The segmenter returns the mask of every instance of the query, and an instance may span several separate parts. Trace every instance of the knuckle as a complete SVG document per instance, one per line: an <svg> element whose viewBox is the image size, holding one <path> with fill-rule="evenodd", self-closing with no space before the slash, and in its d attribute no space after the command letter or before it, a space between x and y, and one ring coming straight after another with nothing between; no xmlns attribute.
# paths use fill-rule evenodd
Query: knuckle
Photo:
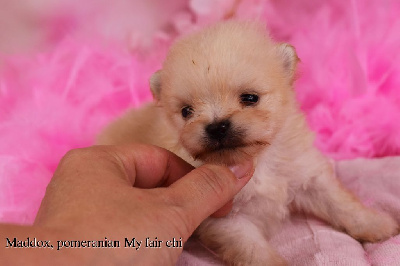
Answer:
<svg viewBox="0 0 400 266"><path fill-rule="evenodd" d="M83 155L84 156L87 153L86 148L82 148L78 149L74 149L70 150L63 156L62 161L63 162L67 161L68 162L72 161L81 160Z"/></svg>
<svg viewBox="0 0 400 266"><path fill-rule="evenodd" d="M89 147L73 149L72 149L66 152L66 153L62 158L59 164L64 163L80 163L96 157L100 157L102 158L106 157L110 155L110 151L106 148L101 146L93 146Z"/></svg>
<svg viewBox="0 0 400 266"><path fill-rule="evenodd" d="M79 157L79 155L81 151L80 149L74 149L67 151L67 152L63 157L62 159L64 160L68 160L76 158L78 155Z"/></svg>
<svg viewBox="0 0 400 266"><path fill-rule="evenodd" d="M59 173L58 177L62 177L66 175L60 175L60 173L64 173L66 172L70 173L72 170L76 171L81 168L82 164L89 160L92 156L90 148L81 148L79 149L74 149L70 150L63 156L58 164L55 174Z"/></svg>

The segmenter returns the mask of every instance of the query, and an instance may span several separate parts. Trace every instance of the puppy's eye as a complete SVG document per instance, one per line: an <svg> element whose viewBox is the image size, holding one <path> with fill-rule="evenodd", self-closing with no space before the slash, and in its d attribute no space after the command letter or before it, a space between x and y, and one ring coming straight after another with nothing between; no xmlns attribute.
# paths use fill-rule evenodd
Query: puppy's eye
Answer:
<svg viewBox="0 0 400 266"><path fill-rule="evenodd" d="M240 96L240 100L242 104L246 106L250 106L256 104L258 102L259 98L259 96L255 94L241 94Z"/></svg>
<svg viewBox="0 0 400 266"><path fill-rule="evenodd" d="M192 114L194 111L192 107L190 106L184 106L181 110L182 117L185 118L189 118Z"/></svg>

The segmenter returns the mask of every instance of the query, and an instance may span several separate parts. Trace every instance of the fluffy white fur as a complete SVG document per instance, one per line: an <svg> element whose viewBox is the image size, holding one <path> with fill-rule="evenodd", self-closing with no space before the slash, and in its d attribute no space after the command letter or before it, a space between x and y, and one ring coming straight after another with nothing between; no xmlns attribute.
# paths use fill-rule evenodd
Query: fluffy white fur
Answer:
<svg viewBox="0 0 400 266"><path fill-rule="evenodd" d="M98 144L121 144L133 142L144 142L167 148L194 165L208 162L231 165L247 160L254 160L256 166L254 175L250 181L235 198L232 211L227 217L218 219L210 218L203 222L196 232L204 243L219 254L226 263L237 265L284 265L285 261L268 243L269 236L292 211L303 211L324 219L337 228L344 230L355 238L366 241L377 241L389 237L398 231L398 225L389 215L376 212L363 206L352 194L344 189L336 178L330 162L313 146L313 136L296 104L292 86L298 59L294 48L289 45L275 43L269 38L264 26L256 23L228 21L211 27L182 39L173 45L160 71L154 74L150 82L155 101L141 109L131 111L108 127L99 137ZM219 121L229 121L229 141L210 139L206 127ZM256 94L259 98L257 103L247 106L241 100L242 94ZM192 113L186 118L182 116L182 108L190 106Z"/></svg>

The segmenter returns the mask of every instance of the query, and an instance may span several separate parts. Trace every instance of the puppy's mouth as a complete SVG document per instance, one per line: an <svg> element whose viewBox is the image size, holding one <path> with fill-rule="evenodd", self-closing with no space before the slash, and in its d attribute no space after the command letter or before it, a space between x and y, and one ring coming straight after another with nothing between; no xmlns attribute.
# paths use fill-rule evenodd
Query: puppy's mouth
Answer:
<svg viewBox="0 0 400 266"><path fill-rule="evenodd" d="M270 145L270 143L266 141L259 141L245 142L241 140L233 140L235 141L218 142L210 143L206 144L203 150L193 155L195 160L200 160L204 162L221 164L230 165L235 164L247 159L254 157L256 153L266 146Z"/></svg>

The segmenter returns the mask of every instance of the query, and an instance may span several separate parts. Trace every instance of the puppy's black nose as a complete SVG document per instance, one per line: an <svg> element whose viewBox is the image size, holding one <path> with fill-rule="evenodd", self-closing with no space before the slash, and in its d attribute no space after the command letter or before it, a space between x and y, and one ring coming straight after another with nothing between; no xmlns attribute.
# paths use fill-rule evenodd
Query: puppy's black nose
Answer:
<svg viewBox="0 0 400 266"><path fill-rule="evenodd" d="M205 129L210 139L215 140L221 140L225 138L230 128L231 124L229 120L222 120L224 121L215 122L208 125L207 125Z"/></svg>

